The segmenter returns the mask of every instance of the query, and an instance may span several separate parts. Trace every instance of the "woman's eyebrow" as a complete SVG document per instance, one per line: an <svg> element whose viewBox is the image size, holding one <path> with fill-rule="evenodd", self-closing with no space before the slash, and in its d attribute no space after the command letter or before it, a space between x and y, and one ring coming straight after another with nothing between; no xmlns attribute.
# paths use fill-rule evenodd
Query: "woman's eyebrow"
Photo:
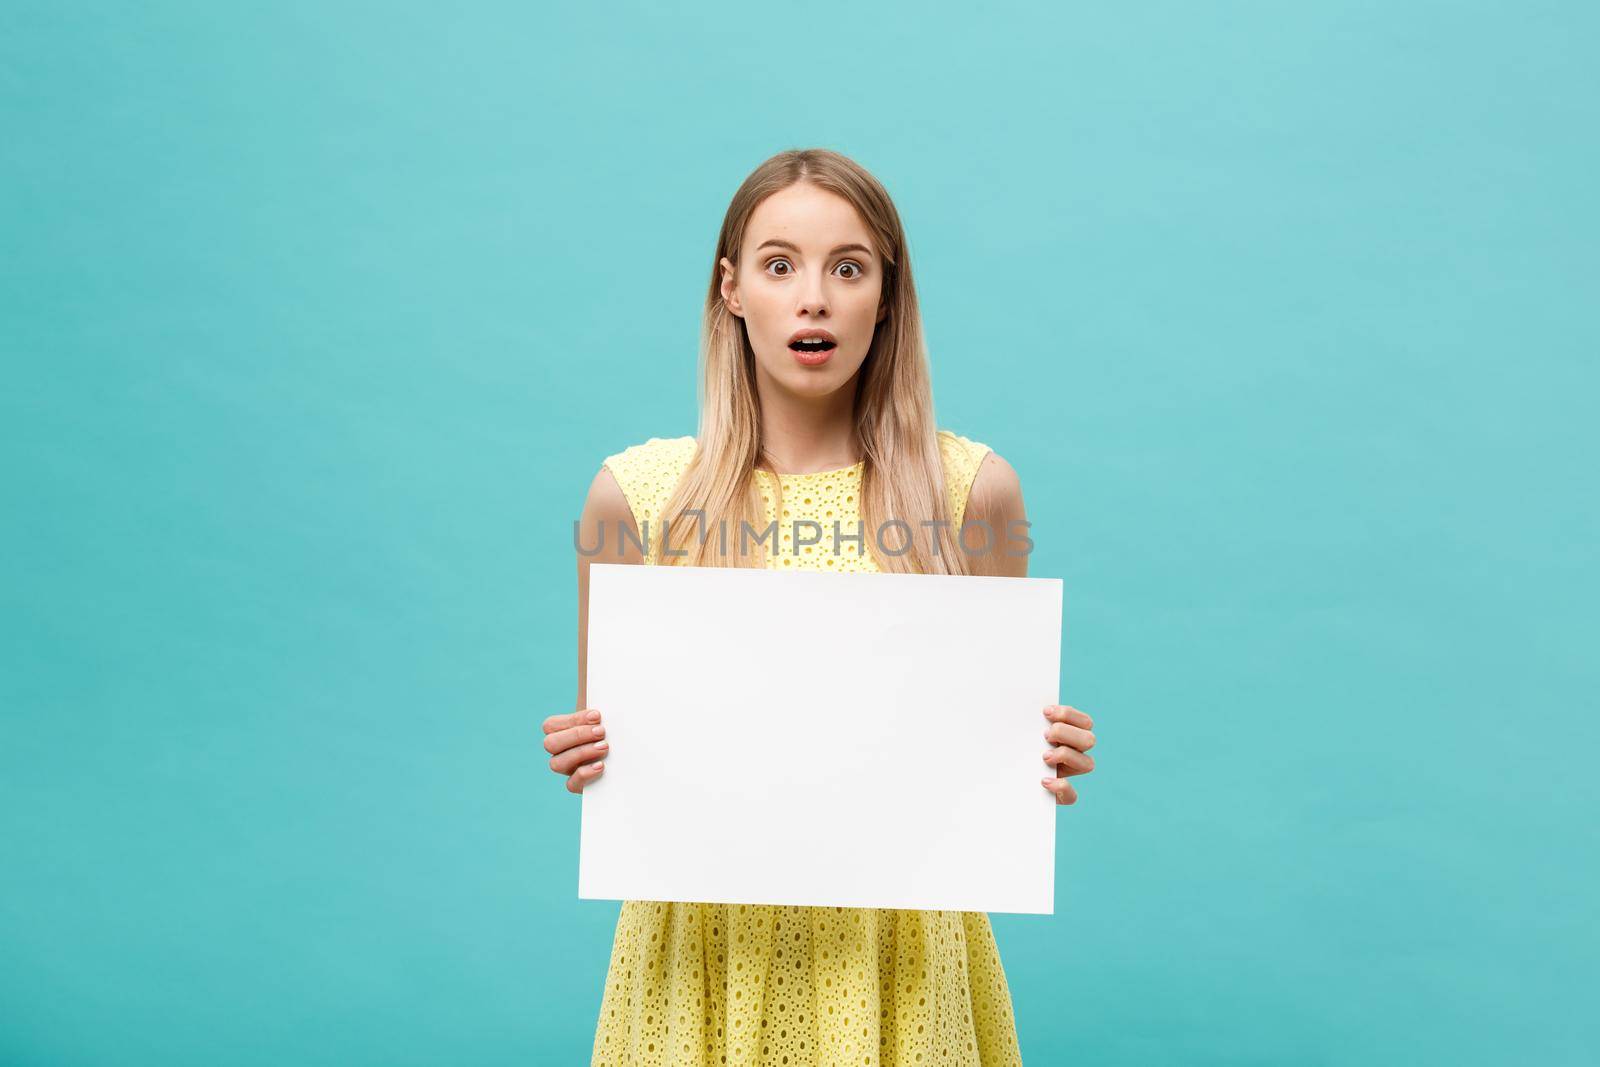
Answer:
<svg viewBox="0 0 1600 1067"><path fill-rule="evenodd" d="M848 251L858 251L871 255L871 249L859 243L847 243L835 247L827 254L834 255ZM781 239L771 238L759 245L757 251L769 246L775 246L788 249L796 253L801 251L797 246Z"/></svg>

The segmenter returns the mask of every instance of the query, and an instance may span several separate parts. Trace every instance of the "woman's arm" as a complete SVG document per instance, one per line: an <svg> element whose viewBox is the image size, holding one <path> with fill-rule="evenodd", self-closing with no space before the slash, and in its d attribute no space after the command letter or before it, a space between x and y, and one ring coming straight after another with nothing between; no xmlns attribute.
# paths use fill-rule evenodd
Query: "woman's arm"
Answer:
<svg viewBox="0 0 1600 1067"><path fill-rule="evenodd" d="M586 709L587 640L589 567L592 562L642 564L643 556L637 545L637 527L625 496L610 470L603 466L591 483L578 524L578 545L598 550L589 555L577 550L578 586L578 665L576 711L549 716L543 723L546 750L551 754L550 766L553 771L567 777L567 791L577 793L602 773L609 748L599 710Z"/></svg>
<svg viewBox="0 0 1600 1067"><path fill-rule="evenodd" d="M1026 577L1028 568L1026 516L1019 476L1009 463L992 449L985 454L969 494L964 523L982 521L989 526L988 551L980 551L985 544L983 527L975 527L961 543L978 546L968 557L972 574L997 576Z"/></svg>
<svg viewBox="0 0 1600 1067"><path fill-rule="evenodd" d="M1022 484L1011 465L991 450L980 466L967 502L965 519L986 521L994 532L994 551L971 557L974 573L1001 577L1027 577L1027 555L1021 550L1033 548L1026 527L1027 513L1022 504ZM1094 770L1094 758L1087 751L1094 748L1093 718L1065 704L1052 704L1045 709L1045 741L1055 746L1045 753L1045 764L1054 767L1054 773L1039 782L1054 795L1059 806L1078 802L1078 789L1068 779Z"/></svg>
<svg viewBox="0 0 1600 1067"><path fill-rule="evenodd" d="M1028 556L1022 552L1031 548L1019 478L1011 465L992 451L986 455L972 486L965 519L986 521L994 531L993 553L971 555L974 574L1027 577ZM1058 805L1076 803L1079 793L1070 778L1092 772L1095 761L1087 752L1094 746L1093 719L1080 710L1063 704L1045 707L1044 741L1054 746L1044 754L1044 762L1055 770L1040 783L1053 794Z"/></svg>
<svg viewBox="0 0 1600 1067"><path fill-rule="evenodd" d="M640 539L637 525L623 491L608 468L602 467L591 483L579 521L578 544L585 546L603 545L594 555L577 554L578 600L578 664L576 709L584 709L586 702L586 669L589 569L592 562L628 564L643 564L643 556L637 546ZM618 553L618 544L623 545L622 554Z"/></svg>

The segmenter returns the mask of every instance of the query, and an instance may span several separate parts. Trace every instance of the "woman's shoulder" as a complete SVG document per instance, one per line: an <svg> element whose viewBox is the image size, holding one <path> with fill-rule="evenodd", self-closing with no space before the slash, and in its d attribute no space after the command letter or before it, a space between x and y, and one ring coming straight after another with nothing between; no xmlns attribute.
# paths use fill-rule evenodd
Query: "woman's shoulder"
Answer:
<svg viewBox="0 0 1600 1067"><path fill-rule="evenodd" d="M601 465L615 478L638 522L655 515L666 502L693 456L697 442L693 434L674 437L653 436L625 447L606 456Z"/></svg>
<svg viewBox="0 0 1600 1067"><path fill-rule="evenodd" d="M975 471L985 455L992 450L989 445L958 433L949 429L941 429L937 431L941 452L941 456L947 467L970 468Z"/></svg>
<svg viewBox="0 0 1600 1067"><path fill-rule="evenodd" d="M602 465L613 468L633 469L669 464L692 457L697 440L692 434L674 437L651 436L645 440L631 444L605 457Z"/></svg>
<svg viewBox="0 0 1600 1067"><path fill-rule="evenodd" d="M993 450L985 443L948 429L940 429L937 433L944 472L948 506L954 522L959 525L962 520L985 458Z"/></svg>
<svg viewBox="0 0 1600 1067"><path fill-rule="evenodd" d="M955 458L946 461L947 470L955 471L954 480L965 494L965 507L955 509L958 515L964 512L987 521L992 517L1019 514L1022 508L1020 477L1010 463L990 446L946 431L941 431L942 437L948 434L947 453Z"/></svg>

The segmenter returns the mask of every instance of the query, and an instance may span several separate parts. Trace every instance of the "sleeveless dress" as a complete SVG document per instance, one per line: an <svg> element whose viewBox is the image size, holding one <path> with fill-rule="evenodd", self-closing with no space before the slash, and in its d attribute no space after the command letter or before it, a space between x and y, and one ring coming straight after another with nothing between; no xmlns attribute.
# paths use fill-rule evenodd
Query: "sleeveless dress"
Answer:
<svg viewBox="0 0 1600 1067"><path fill-rule="evenodd" d="M593 1045L591 1066L794 1067L987 1067L1022 1064L1009 989L987 914L981 912L634 901L621 904ZM837 518L845 535L860 530L857 504L864 462L836 470L783 476L779 552L769 552L768 566L858 572L880 570L864 547L841 535L836 555L832 527ZM695 451L696 439L652 437L604 460L622 489L639 528L658 538L660 512ZM959 529L973 480L988 446L943 429L938 435L952 529ZM793 521L817 521L825 532L821 542L793 552ZM756 472L769 523L774 519L771 472ZM645 564L660 563L654 545Z"/></svg>

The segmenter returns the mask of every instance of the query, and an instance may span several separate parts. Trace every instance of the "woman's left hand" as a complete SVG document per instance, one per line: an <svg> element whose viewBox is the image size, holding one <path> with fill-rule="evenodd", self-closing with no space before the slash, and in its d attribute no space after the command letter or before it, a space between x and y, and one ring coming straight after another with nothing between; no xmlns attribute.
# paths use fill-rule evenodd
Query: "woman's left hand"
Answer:
<svg viewBox="0 0 1600 1067"><path fill-rule="evenodd" d="M1042 779L1042 785L1055 795L1057 804L1072 804L1079 798L1068 776L1087 774L1094 769L1094 759L1086 753L1095 745L1095 737L1091 730L1094 720L1080 710L1067 706L1055 705L1044 707L1044 715L1046 719L1045 739L1056 746L1045 753L1043 758L1046 763L1057 766L1057 776Z"/></svg>

